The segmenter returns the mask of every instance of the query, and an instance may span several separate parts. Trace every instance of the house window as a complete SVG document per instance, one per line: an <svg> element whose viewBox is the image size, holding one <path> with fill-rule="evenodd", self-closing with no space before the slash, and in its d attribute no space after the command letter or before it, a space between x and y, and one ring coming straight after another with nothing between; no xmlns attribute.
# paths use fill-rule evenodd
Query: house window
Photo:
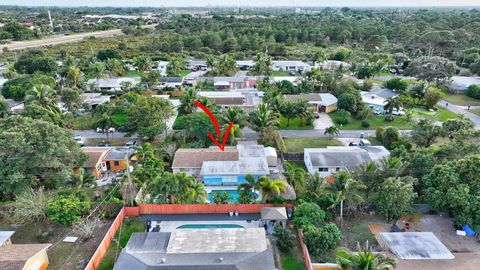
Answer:
<svg viewBox="0 0 480 270"><path fill-rule="evenodd" d="M341 169L337 167L336 170L336 172L339 172L340 170Z"/></svg>
<svg viewBox="0 0 480 270"><path fill-rule="evenodd" d="M114 166L119 166L119 164L120 166L119 161L114 161Z"/></svg>
<svg viewBox="0 0 480 270"><path fill-rule="evenodd" d="M328 172L328 168L319 168L319 170L318 168L319 172Z"/></svg>

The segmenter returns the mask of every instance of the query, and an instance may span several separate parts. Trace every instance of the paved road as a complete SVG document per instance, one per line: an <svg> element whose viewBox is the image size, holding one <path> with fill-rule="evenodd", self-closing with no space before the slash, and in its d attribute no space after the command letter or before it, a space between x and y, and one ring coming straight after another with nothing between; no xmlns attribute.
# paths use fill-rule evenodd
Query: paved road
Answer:
<svg viewBox="0 0 480 270"><path fill-rule="evenodd" d="M106 139L106 134L102 133L98 133L94 130L74 130L74 135L76 136L80 136L85 139L98 139L96 138ZM109 136L110 139L115 138L121 138L125 137L125 133L121 132L113 132L115 133L111 133ZM135 134L134 136L131 137L135 137Z"/></svg>
<svg viewBox="0 0 480 270"><path fill-rule="evenodd" d="M24 41L13 42L8 44L1 45L0 52L1 54L4 47L11 51L16 50L46 46L55 45L80 41L84 39L92 36L97 37L105 37L119 35L123 35L121 29L114 29L110 30L94 32L74 34L66 36L59 36L49 37L44 39ZM141 28L153 28L157 25L145 25Z"/></svg>
<svg viewBox="0 0 480 270"><path fill-rule="evenodd" d="M329 137L329 135L325 135L323 130L280 130L281 136L288 138L298 138L319 137ZM362 133L366 137L375 137L375 130L340 130L340 133L335 137L340 138L359 138ZM401 130L400 133L404 135L407 135L412 131L408 130Z"/></svg>
<svg viewBox="0 0 480 270"><path fill-rule="evenodd" d="M450 111L457 114L462 114L466 117L470 119L474 124L475 129L480 129L480 116L477 115L468 111L464 106L460 106L449 103L448 102L448 107L446 101L442 100L437 104L444 108L445 108Z"/></svg>

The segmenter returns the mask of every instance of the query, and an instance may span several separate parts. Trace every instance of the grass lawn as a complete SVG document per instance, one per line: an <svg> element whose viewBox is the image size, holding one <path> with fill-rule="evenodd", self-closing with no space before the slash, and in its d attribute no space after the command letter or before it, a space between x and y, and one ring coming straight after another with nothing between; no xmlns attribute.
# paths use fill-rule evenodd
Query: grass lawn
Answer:
<svg viewBox="0 0 480 270"><path fill-rule="evenodd" d="M185 69L181 70L178 74L178 77L184 77L190 73L191 73L191 70L187 69Z"/></svg>
<svg viewBox="0 0 480 270"><path fill-rule="evenodd" d="M343 221L338 220L336 221L337 225L342 231L342 236L341 245L347 247L351 249L356 249L358 242L363 246L367 240L373 248L378 247L378 243L374 235L370 230L368 226L369 223L385 223L383 217L375 215L362 215L354 217L349 215L345 216Z"/></svg>
<svg viewBox="0 0 480 270"><path fill-rule="evenodd" d="M289 254L282 254L282 269L285 270L303 270L305 269L305 265L304 263L299 256L297 256L291 253L287 253Z"/></svg>
<svg viewBox="0 0 480 270"><path fill-rule="evenodd" d="M438 110L433 112L425 110L426 109L420 108L415 108L411 110L414 112L414 116L421 118L429 119L434 120L438 120L444 122L450 119L458 118L458 115L449 111L448 110L441 107L437 107Z"/></svg>
<svg viewBox="0 0 480 270"><path fill-rule="evenodd" d="M65 122L66 124L70 124L73 125L73 129L76 130L87 130L94 129L95 124L98 120L98 117L94 117L93 118L91 114L87 114L75 117L71 116L66 117Z"/></svg>
<svg viewBox="0 0 480 270"><path fill-rule="evenodd" d="M286 76L292 76L289 72L280 70L281 71L276 71L272 70L271 72L271 76L279 77Z"/></svg>
<svg viewBox="0 0 480 270"><path fill-rule="evenodd" d="M282 116L280 119L279 129L290 130L310 130L314 128L313 125L307 125L305 124L305 120L301 120L300 118L294 118L290 119L288 127L287 124L287 120L286 118Z"/></svg>
<svg viewBox="0 0 480 270"><path fill-rule="evenodd" d="M480 106L480 100L472 98L464 94L457 94L445 93L444 100L452 104L463 106Z"/></svg>
<svg viewBox="0 0 480 270"><path fill-rule="evenodd" d="M125 247L131 235L135 232L143 232L146 230L146 226L145 222L135 218L131 218L127 217L124 222L121 228L121 235L119 235L120 229L117 232L115 238L119 240L119 246L116 241L112 241L103 259L98 268L100 270L109 270L113 269L113 266L116 259L115 256L119 254L124 246ZM118 249L118 254L116 253Z"/></svg>
<svg viewBox="0 0 480 270"><path fill-rule="evenodd" d="M126 123L127 119L127 114L123 113L120 113L112 115L114 122L118 125L124 125Z"/></svg>
<svg viewBox="0 0 480 270"><path fill-rule="evenodd" d="M316 138L285 138L284 141L287 153L288 152L303 152L304 148L322 148L328 146L340 146L343 144L342 143L332 138L314 137Z"/></svg>
<svg viewBox="0 0 480 270"><path fill-rule="evenodd" d="M382 127L391 126L396 127L399 129L411 129L413 125L406 117L398 117L394 116L394 121L390 122L385 122L385 116L379 115L374 115L376 116L369 117L367 121L369 122L370 126L366 128L362 126L362 120L351 117L349 123L345 125L336 124L339 129L348 130L364 130L375 129L378 127ZM331 113L330 116L335 123L337 123L337 113Z"/></svg>
<svg viewBox="0 0 480 270"><path fill-rule="evenodd" d="M480 109L476 109L475 110L471 110L469 111L475 114L480 116Z"/></svg>
<svg viewBox="0 0 480 270"><path fill-rule="evenodd" d="M124 74L123 76L126 77L140 77L140 72L136 70L127 70Z"/></svg>

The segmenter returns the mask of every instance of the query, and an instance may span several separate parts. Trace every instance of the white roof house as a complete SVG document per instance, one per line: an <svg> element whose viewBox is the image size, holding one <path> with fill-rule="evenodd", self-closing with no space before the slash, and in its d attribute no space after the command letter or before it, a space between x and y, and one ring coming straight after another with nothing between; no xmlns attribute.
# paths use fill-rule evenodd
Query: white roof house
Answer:
<svg viewBox="0 0 480 270"><path fill-rule="evenodd" d="M358 165L370 162L377 162L384 158L388 157L390 153L385 147L381 146L353 147L355 146L329 146L326 148L308 148L304 149L304 161L307 168L310 173L318 172L323 178L332 175L332 174L341 170L352 171L356 169Z"/></svg>
<svg viewBox="0 0 480 270"><path fill-rule="evenodd" d="M155 63L155 69L160 75L165 76L167 75L168 68L169 62L167 61L159 61Z"/></svg>
<svg viewBox="0 0 480 270"><path fill-rule="evenodd" d="M82 93L81 95L81 99L84 101L82 102L92 108L95 108L97 105L102 104L110 100L110 96L106 95L102 95L101 93Z"/></svg>
<svg viewBox="0 0 480 270"><path fill-rule="evenodd" d="M274 70L280 71L289 71L302 72L309 71L313 68L307 63L302 61L294 60L287 60L285 61L281 60L283 61L272 61L272 66L270 67Z"/></svg>
<svg viewBox="0 0 480 270"><path fill-rule="evenodd" d="M261 92L255 89L240 89L242 90L222 91L206 91L198 92L198 96L209 98L207 99L213 100L217 104L224 107L238 107L242 108L246 112L253 110L261 101L261 97L263 96L263 92Z"/></svg>
<svg viewBox="0 0 480 270"><path fill-rule="evenodd" d="M458 91L462 92L466 91L469 86L472 85L480 85L480 77L474 77L458 76L454 76L451 78L450 89L454 91Z"/></svg>
<svg viewBox="0 0 480 270"><path fill-rule="evenodd" d="M316 62L315 64L315 68L318 68L330 70L335 70L341 67L347 69L351 68L351 64L342 61L332 60L326 60L322 62Z"/></svg>
<svg viewBox="0 0 480 270"><path fill-rule="evenodd" d="M107 90L118 91L122 90L123 85L129 82L132 86L133 85L137 84L140 80L139 78L125 77L115 77L117 78L99 79L91 79L87 81L87 85L92 85L94 86L92 90L98 89L103 90Z"/></svg>

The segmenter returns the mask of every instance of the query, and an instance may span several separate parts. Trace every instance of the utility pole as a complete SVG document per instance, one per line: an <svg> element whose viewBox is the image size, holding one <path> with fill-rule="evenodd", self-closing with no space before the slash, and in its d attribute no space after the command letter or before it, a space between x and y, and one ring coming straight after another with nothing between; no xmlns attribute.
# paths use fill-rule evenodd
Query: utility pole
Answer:
<svg viewBox="0 0 480 270"><path fill-rule="evenodd" d="M48 10L48 14L50 25L52 31L53 33L53 22L51 16L50 10Z"/></svg>

